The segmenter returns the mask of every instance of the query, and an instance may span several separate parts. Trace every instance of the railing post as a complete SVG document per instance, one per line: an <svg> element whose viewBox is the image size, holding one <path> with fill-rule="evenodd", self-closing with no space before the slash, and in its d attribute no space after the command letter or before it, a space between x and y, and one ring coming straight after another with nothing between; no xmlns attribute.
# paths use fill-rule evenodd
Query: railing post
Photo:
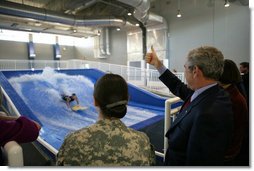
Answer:
<svg viewBox="0 0 254 171"><path fill-rule="evenodd" d="M180 101L180 98L178 97L173 97L175 98L171 98L165 101L165 112L164 129L164 135L166 135L166 134L169 129L171 125L171 115L172 115L178 112L179 108L178 108L171 110L171 106L172 104ZM168 148L168 141L167 137L164 137L164 162L165 160L166 152Z"/></svg>
<svg viewBox="0 0 254 171"><path fill-rule="evenodd" d="M6 154L8 165L9 166L13 166L17 167L18 166L22 166L24 165L23 156L23 152L22 148L18 143L14 141L9 141L11 142L6 143L4 147L4 150Z"/></svg>

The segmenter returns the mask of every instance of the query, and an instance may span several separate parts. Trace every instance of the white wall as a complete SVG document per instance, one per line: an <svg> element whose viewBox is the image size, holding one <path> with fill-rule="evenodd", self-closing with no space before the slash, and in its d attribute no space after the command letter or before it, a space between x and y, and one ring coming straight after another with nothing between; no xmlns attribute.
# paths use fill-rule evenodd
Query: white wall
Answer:
<svg viewBox="0 0 254 171"><path fill-rule="evenodd" d="M94 46L92 44L91 47L84 48L78 47L75 48L75 58L79 59L83 59L93 61L103 62L107 63L123 65L127 65L127 35L126 31L122 29L121 31L116 31L116 29L112 28L113 29L109 29L109 48L111 55L107 56L107 58L94 58L94 54L93 50Z"/></svg>
<svg viewBox="0 0 254 171"><path fill-rule="evenodd" d="M171 1L153 1L151 10L159 15L163 16L167 20L169 27L169 33L168 37L169 43L169 63L170 69L175 69L178 71L183 71L183 67L185 60L185 58L191 49L204 45L211 45L216 47L221 50L225 57L226 58L234 60L238 64L243 61L250 62L250 11L248 6L242 6L239 1L234 1L229 8L224 8L224 0L180 0L180 9L182 13L182 18L177 18L176 15L179 4L177 0Z"/></svg>
<svg viewBox="0 0 254 171"><path fill-rule="evenodd" d="M0 59L19 60L28 60L28 51L27 42L20 42L10 41L0 40ZM35 43L34 46L36 55L35 60L54 60L53 45L49 44L47 44ZM72 46L60 46L61 48L61 56L62 54L61 60L64 60L71 59L75 58L74 53L74 47Z"/></svg>
<svg viewBox="0 0 254 171"><path fill-rule="evenodd" d="M17 59L22 60L27 60L28 58L28 52L27 43L21 42L8 41L0 40L0 59L6 59L13 60Z"/></svg>

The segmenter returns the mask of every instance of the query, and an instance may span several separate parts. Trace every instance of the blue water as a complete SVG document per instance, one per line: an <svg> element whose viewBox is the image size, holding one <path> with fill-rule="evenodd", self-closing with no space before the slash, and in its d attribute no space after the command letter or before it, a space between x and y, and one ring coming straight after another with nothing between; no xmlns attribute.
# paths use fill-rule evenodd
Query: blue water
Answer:
<svg viewBox="0 0 254 171"><path fill-rule="evenodd" d="M40 132L40 137L58 150L63 142L65 136L71 132L90 125L96 122L98 115L97 108L93 104L93 91L94 83L91 78L80 75L69 75L56 72L50 68L45 68L42 73L36 74L27 74L10 78L9 81L13 87L25 103L42 124L42 128ZM126 116L121 120L128 126L133 126L153 118L158 115L162 115L165 112L138 107L129 104ZM80 105L88 107L88 109L83 111L74 112L69 109L61 98L61 94L71 95L72 93L76 93L80 101ZM72 101L71 105L75 105L77 103Z"/></svg>

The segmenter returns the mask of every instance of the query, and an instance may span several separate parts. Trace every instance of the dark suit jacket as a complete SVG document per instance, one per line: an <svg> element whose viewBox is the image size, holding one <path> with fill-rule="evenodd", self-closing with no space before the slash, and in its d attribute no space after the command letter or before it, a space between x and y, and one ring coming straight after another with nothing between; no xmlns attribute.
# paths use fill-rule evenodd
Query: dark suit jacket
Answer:
<svg viewBox="0 0 254 171"><path fill-rule="evenodd" d="M223 159L232 137L233 121L233 116L232 107L229 96L227 94L218 84L206 90L193 100L188 107L183 110L178 114L176 119L172 124L166 135L169 141L169 147L166 154L165 165L195 165L214 166L223 165ZM185 100L193 94L192 90L188 89L186 85L181 82L175 75L168 70L167 70L160 76L160 80L169 88L172 93L184 100Z"/></svg>
<svg viewBox="0 0 254 171"><path fill-rule="evenodd" d="M249 73L246 74L242 75L242 78L245 90L247 97L247 103L249 107Z"/></svg>

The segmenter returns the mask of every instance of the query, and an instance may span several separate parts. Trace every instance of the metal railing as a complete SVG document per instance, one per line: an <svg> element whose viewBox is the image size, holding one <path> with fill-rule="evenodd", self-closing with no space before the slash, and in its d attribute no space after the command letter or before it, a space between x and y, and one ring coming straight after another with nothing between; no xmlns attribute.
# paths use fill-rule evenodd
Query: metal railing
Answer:
<svg viewBox="0 0 254 171"><path fill-rule="evenodd" d="M172 108L172 105L181 101L182 100L178 97L173 97L175 98L169 98L169 99L165 101L165 108L164 125L164 134L165 136L170 127L172 122L175 120L177 114L181 107L181 106L174 108ZM165 160L166 153L168 146L168 138L164 136L164 144L163 153L156 151L155 150L156 155L161 157Z"/></svg>
<svg viewBox="0 0 254 171"><path fill-rule="evenodd" d="M159 74L157 70L148 69L132 67L121 65L112 64L92 61L74 59L72 60L63 60L59 61L53 60L0 60L0 70L24 70L28 69L35 70L40 70L46 67L50 67L58 70L63 69L77 69L92 68L96 68L105 72L117 73L127 80L128 82L140 87L147 89L151 91L157 92L158 94L171 95L168 89L159 79ZM184 73L180 72L179 73L175 73L178 78L184 82L185 82Z"/></svg>

